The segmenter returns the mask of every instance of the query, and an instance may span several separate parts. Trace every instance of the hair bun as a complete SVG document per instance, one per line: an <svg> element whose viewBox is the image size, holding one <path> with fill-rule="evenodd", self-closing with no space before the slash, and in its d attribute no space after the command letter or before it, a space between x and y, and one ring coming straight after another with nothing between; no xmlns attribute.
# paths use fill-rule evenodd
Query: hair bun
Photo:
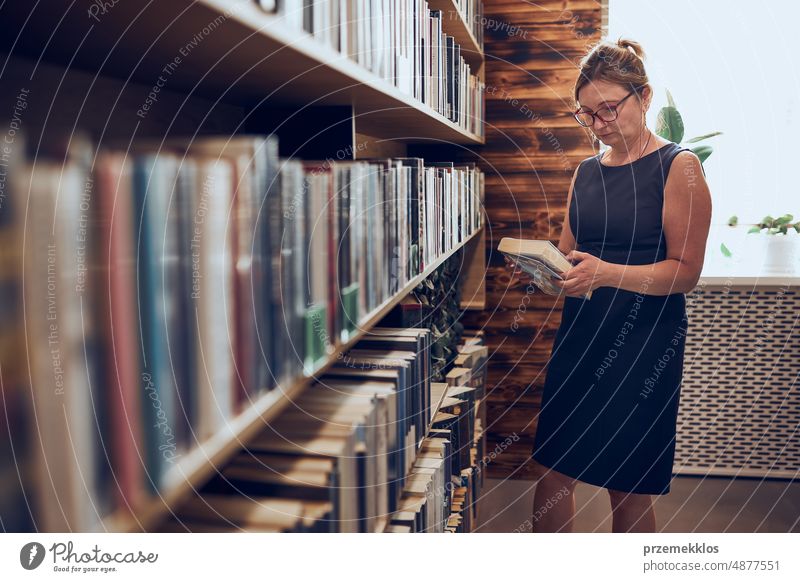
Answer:
<svg viewBox="0 0 800 582"><path fill-rule="evenodd" d="M637 42L629 39L619 38L616 43L620 48L626 49L630 51L642 60L646 57L644 51L641 45Z"/></svg>

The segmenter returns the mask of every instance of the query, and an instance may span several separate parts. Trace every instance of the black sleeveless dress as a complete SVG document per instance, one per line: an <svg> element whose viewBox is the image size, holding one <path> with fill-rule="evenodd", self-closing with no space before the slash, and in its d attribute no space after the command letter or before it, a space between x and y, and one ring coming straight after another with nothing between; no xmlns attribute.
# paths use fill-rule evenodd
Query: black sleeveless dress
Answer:
<svg viewBox="0 0 800 582"><path fill-rule="evenodd" d="M543 465L587 483L624 492L659 495L669 493L675 449L676 424L688 321L685 294L649 295L646 283L638 292L603 286L593 291L592 298L565 297L562 317L548 365L532 458ZM662 228L664 187L673 158L685 148L669 144L624 166L602 166L599 154L582 162L576 176L568 217L579 251L587 252L609 262L642 266L666 259L666 242Z"/></svg>

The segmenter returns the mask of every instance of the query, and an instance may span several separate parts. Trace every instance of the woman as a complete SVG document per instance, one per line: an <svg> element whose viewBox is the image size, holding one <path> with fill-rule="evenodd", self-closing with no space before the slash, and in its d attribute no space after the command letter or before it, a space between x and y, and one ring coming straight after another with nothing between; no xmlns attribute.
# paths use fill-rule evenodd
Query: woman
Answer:
<svg viewBox="0 0 800 582"><path fill-rule="evenodd" d="M696 286L702 269L711 213L711 199L697 155L652 133L644 120L652 98L640 44L622 40L598 44L584 57L574 91L576 120L609 147L605 152L584 160L574 173L567 200L568 217L563 226L559 247L573 263L560 285L565 294L562 318L548 365L532 458L545 467L534 496L534 531L571 531L575 508L573 492L576 479L608 489L613 515L613 531L653 532L656 526L651 496L668 494L670 487L687 320L684 296ZM589 290L594 291L591 299L581 298Z"/></svg>

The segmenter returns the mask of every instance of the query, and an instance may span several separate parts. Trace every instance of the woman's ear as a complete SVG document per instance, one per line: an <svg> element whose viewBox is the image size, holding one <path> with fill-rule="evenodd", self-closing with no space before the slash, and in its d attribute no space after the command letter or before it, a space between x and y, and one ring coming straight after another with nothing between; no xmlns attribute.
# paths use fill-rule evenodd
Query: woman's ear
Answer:
<svg viewBox="0 0 800 582"><path fill-rule="evenodd" d="M642 93L642 102L644 111L647 112L649 109L652 99L653 93L651 87L648 85L643 88Z"/></svg>

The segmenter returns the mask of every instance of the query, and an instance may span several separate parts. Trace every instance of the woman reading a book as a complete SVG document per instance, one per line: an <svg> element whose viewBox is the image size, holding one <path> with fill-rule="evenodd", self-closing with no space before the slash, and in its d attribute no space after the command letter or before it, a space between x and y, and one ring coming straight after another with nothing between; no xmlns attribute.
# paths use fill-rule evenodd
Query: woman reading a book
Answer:
<svg viewBox="0 0 800 582"><path fill-rule="evenodd" d="M575 510L573 491L576 480L607 488L613 513L613 531L653 532L656 526L651 496L670 492L687 320L685 295L699 282L711 215L711 199L699 158L692 152L654 134L647 126L645 117L653 95L643 63L644 54L639 44L623 39L598 44L584 57L574 91L576 120L609 148L579 164L574 174L567 198L567 213L558 247L573 264L558 283L564 296L563 313L548 366L532 457L544 467L534 498L534 531L570 531ZM563 490L570 492L545 512L537 511Z"/></svg>

